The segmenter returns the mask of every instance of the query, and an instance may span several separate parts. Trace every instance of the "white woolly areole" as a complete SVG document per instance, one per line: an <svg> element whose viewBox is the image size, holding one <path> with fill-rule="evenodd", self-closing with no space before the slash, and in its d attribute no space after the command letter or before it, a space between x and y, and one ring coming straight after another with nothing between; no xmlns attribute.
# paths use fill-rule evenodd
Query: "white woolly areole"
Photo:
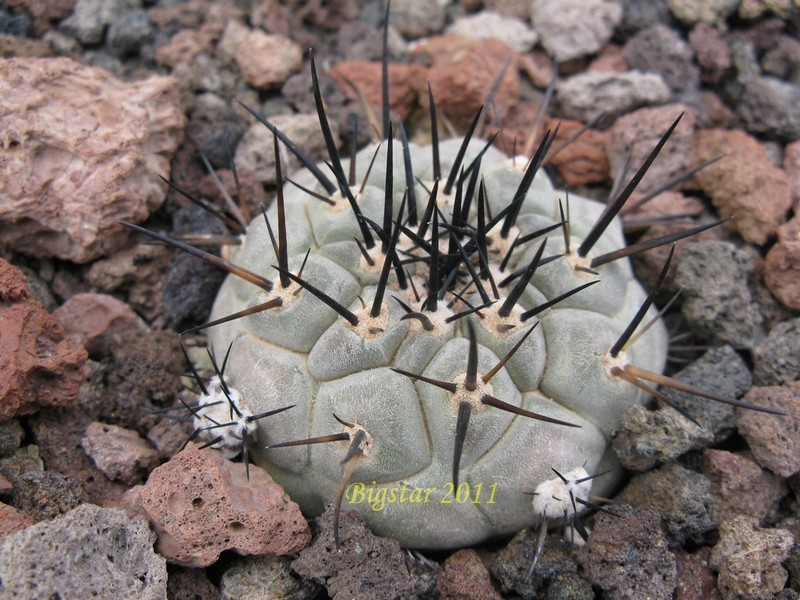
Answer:
<svg viewBox="0 0 800 600"><path fill-rule="evenodd" d="M573 504L573 497L576 507L580 507L578 500L587 501L592 485L592 480L588 479L589 474L582 466L563 474L566 484L561 478L557 477L542 483L535 489L535 495L532 503L535 513L547 517L559 517L574 511Z"/></svg>
<svg viewBox="0 0 800 600"><path fill-rule="evenodd" d="M254 420L247 421L253 415L245 406L238 391L228 385L229 395L225 395L220 378L215 375L209 381L207 385L208 394L200 397L198 401L198 407L194 414L193 423L195 430L199 430L198 438L207 442L221 436L222 439L211 445L212 448L219 449L227 459L234 458L242 451L243 441L247 438L256 439L256 424Z"/></svg>

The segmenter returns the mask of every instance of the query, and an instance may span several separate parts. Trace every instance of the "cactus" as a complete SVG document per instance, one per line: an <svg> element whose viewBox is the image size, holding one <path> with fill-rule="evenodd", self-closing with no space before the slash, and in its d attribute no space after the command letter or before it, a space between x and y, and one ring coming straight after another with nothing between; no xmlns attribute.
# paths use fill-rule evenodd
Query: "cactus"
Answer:
<svg viewBox="0 0 800 600"><path fill-rule="evenodd" d="M633 346L612 360L607 353L646 298L625 258L592 269L592 258L625 246L620 226L614 219L588 253L578 253L605 208L597 202L569 194L569 220L560 218L568 198L524 157L508 158L481 140L472 139L460 159L461 139L439 143L439 169L432 165L433 148L395 142L381 144L367 177L376 146L364 148L355 158L356 185L351 188L364 219L359 222L342 193L329 194L310 170L295 174L267 216L272 224L285 220L286 274L302 272L302 278L288 279L268 292L232 275L220 289L211 319L218 319L281 297L281 305L209 329L209 342L219 356L233 345L225 374L254 414L274 410L291 403L296 407L258 423L258 444L250 458L270 471L307 513L315 514L338 493L349 435L334 443L275 448L279 442L327 436L344 430L338 418L364 429L371 442L354 468L343 508L359 510L374 531L412 547L437 548L464 546L532 524L536 516L528 494L557 471L606 470L617 466L608 442L623 412L645 394L609 372L614 361L661 372L668 341L659 321ZM267 220L259 216L248 225L245 243L230 256L232 263L262 274L281 264L281 244L272 245ZM397 215L406 189L405 150L417 181L414 191L417 219L398 234L410 211ZM455 469L454 456L461 403L468 402L470 415ZM369 251L362 241L364 222L383 223L382 236ZM478 381L471 392L465 384L471 347L476 347ZM539 416L532 418L480 402L486 395ZM311 285L346 311L343 317L297 281ZM525 340L489 382L482 381L524 336ZM607 476L594 484L600 494L610 492L618 477ZM434 171L456 173L452 187L437 181ZM465 214L469 182L479 182L463 221L454 212ZM392 257L405 263L399 280ZM431 196L439 208L425 218ZM425 381L450 382L453 392ZM543 311L548 301L573 293ZM374 298L385 293L373 317ZM334 199L331 205L305 190ZM462 272L448 282L453 265ZM341 172L349 172L349 161L342 161Z"/></svg>

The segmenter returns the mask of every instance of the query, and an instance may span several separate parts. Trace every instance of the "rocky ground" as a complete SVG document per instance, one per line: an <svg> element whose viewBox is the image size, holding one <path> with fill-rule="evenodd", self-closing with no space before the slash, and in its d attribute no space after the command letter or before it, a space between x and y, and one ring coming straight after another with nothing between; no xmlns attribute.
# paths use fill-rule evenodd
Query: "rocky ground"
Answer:
<svg viewBox="0 0 800 600"><path fill-rule="evenodd" d="M416 139L426 139L427 81L437 92L437 105L455 129L463 129L506 64L484 133L503 127L496 144L509 152L527 139L558 61L558 80L547 123L563 122L556 147L589 120L604 115L579 139L551 158L546 168L557 181L587 196L606 198L615 181L628 177L676 115L685 114L673 138L638 190L644 194L706 160L724 158L627 216L630 239L650 239L693 223L733 216L727 224L679 244L663 297L684 290L666 317L675 335L670 369L681 381L785 412L781 418L667 394L703 427L692 424L670 407L630 409L613 442L631 478L609 510L587 520L594 530L586 545L576 548L552 533L532 577L526 578L539 534L529 531L476 548L430 555L402 550L396 542L373 536L353 513L342 515L343 552L334 552L330 512L310 524L266 473L229 460L191 444L177 456L192 427L154 412L174 404L190 381L176 333L205 320L222 276L214 268L162 246L142 245L116 224L123 219L164 231L229 233L158 179L162 174L197 196L224 201L198 156L202 151L228 189L235 188L229 158L234 152L245 208L252 213L275 189L271 137L235 101L258 108L314 157L324 152L313 109L306 47L315 48L330 119L345 150L368 139L366 105L378 107L381 2L353 0L154 1L132 0L5 0L0 11L0 519L0 598L116 598L550 598L798 598L800 591L800 230L800 4L795 0L483 0L395 1L389 34L392 110ZM640 279L652 283L667 251L661 248L634 261ZM635 218L686 215L641 229ZM202 337L189 339L194 360L202 361ZM353 115L361 117L361 132L354 140Z"/></svg>

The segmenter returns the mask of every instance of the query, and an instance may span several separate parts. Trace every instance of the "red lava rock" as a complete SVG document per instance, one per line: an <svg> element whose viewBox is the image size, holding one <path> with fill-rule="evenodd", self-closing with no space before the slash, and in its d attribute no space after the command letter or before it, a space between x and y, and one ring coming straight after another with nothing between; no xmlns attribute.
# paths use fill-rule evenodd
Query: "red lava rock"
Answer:
<svg viewBox="0 0 800 600"><path fill-rule="evenodd" d="M784 150L784 160L783 167L790 183L792 204L795 206L800 202L800 140L787 144Z"/></svg>
<svg viewBox="0 0 800 600"><path fill-rule="evenodd" d="M13 490L13 485L7 478L0 474L0 494L7 494Z"/></svg>
<svg viewBox="0 0 800 600"><path fill-rule="evenodd" d="M0 241L18 251L40 257L56 257L82 263L118 250L129 235L118 224L119 220L141 222L164 201L166 186L158 177L169 173L169 161L183 135L185 118L179 106L173 77L156 77L133 83L122 83L102 69L85 66L67 58L19 59L0 62L0 111L3 115L4 151L0 181Z"/></svg>
<svg viewBox="0 0 800 600"><path fill-rule="evenodd" d="M782 477L787 478L800 471L800 382L796 381L781 387L753 387L743 399L743 401L785 412L784 417L753 411L739 409L737 428L747 441L757 463Z"/></svg>
<svg viewBox="0 0 800 600"><path fill-rule="evenodd" d="M27 281L21 271L4 260L0 259L0 420L34 412L41 406L62 406L73 401L77 395L84 375L83 368L88 355L83 347L65 338L62 324L46 310L29 292Z"/></svg>
<svg viewBox="0 0 800 600"><path fill-rule="evenodd" d="M778 227L777 232L779 241L784 242L800 242L800 214L796 214L794 217L779 227Z"/></svg>
<svg viewBox="0 0 800 600"><path fill-rule="evenodd" d="M109 479L120 481L129 485L133 485L142 481L143 475L148 473L159 463L159 452L152 448L137 432L114 425L92 421L87 427L81 443L85 451L92 459L95 464Z"/></svg>
<svg viewBox="0 0 800 600"><path fill-rule="evenodd" d="M494 96L494 103L500 113L497 118L503 123L505 115L519 101L520 85L518 72L515 66L516 53L498 39L472 40L456 36L443 35L434 37L417 45L411 53L413 61L428 66L427 77L416 77L413 82L423 107L428 110L427 85L430 81L439 114L446 116L457 127L465 127L472 121L479 106L485 103L487 93L506 64L510 64Z"/></svg>
<svg viewBox="0 0 800 600"><path fill-rule="evenodd" d="M708 90L701 90L698 95L696 104L697 118L697 125L701 128L724 128L729 127L734 118L733 111L725 105L716 93Z"/></svg>
<svg viewBox="0 0 800 600"><path fill-rule="evenodd" d="M462 549L450 556L445 562L445 570L440 573L437 578L437 590L440 596L452 600L468 600L474 598L481 598L487 600L500 600L501 596L492 585L489 573L474 550L468 549Z"/></svg>
<svg viewBox="0 0 800 600"><path fill-rule="evenodd" d="M382 103L381 78L381 66L380 62L360 61L342 61L330 69L330 76L336 84L351 101L361 103L361 96L373 110L378 110ZM397 64L389 64L389 87L390 109L393 115L405 120L417 104L417 91L414 85L414 81L419 78L425 79L422 67Z"/></svg>
<svg viewBox="0 0 800 600"><path fill-rule="evenodd" d="M548 156L547 162L557 168L568 187L572 187L590 183L597 183L605 181L609 178L609 163L605 150L605 146L608 134L594 129L588 129L562 150ZM584 125L577 121L562 120L553 148L555 150L559 148L561 144L577 132ZM556 123L553 119L548 126L555 127Z"/></svg>
<svg viewBox="0 0 800 600"><path fill-rule="evenodd" d="M693 109L681 104L669 104L663 106L639 109L618 118L610 130L610 134L606 141L606 147L612 176L617 177L628 148L631 171L623 178L627 181L643 162L664 133L682 112L683 117L662 150L637 187L637 192L645 194L691 168L692 153L691 147L696 118Z"/></svg>
<svg viewBox="0 0 800 600"><path fill-rule="evenodd" d="M518 61L519 68L524 71L533 84L538 88L544 89L548 86L553 74L553 63L549 56L542 50L532 50L534 51L519 56Z"/></svg>
<svg viewBox="0 0 800 600"><path fill-rule="evenodd" d="M782 480L771 473L763 470L751 459L743 455L715 449L706 449L703 454L704 459L703 472L712 482L712 501L713 505L712 518L717 525L731 519L737 515L751 516L761 521L777 506L781 499L787 492L786 486Z"/></svg>
<svg viewBox="0 0 800 600"><path fill-rule="evenodd" d="M150 321L162 313L162 296L167 276L175 251L165 245L147 245L139 244L137 239L132 242L130 246L105 259L98 260L93 263L86 274L86 278L91 285L103 292L127 292L127 302L137 312Z"/></svg>
<svg viewBox="0 0 800 600"><path fill-rule="evenodd" d="M707 547L703 547L696 552L691 554L682 549L678 549L674 552L677 564L677 583L675 600L723 600L716 588L716 578L708 563L711 549Z"/></svg>
<svg viewBox="0 0 800 600"><path fill-rule="evenodd" d="M628 69L628 65L623 54L623 50L620 46L613 44L607 44L600 52L597 57L593 59L586 69L588 71L594 71L620 73L624 73Z"/></svg>
<svg viewBox="0 0 800 600"><path fill-rule="evenodd" d="M754 138L743 131L732 131L717 129L705 129L698 132L695 138L694 152L698 163L723 155L723 159L696 174L695 179L710 198L722 217L735 217L728 225L736 230L750 244L763 245L779 225L784 222L785 216L791 205L789 181L783 171L773 166L764 147Z"/></svg>
<svg viewBox="0 0 800 600"><path fill-rule="evenodd" d="M707 23L698 23L689 34L689 42L695 53L696 60L702 69L701 76L704 81L714 83L719 81L725 72L731 65L730 51L717 29Z"/></svg>
<svg viewBox="0 0 800 600"><path fill-rule="evenodd" d="M240 554L291 554L307 546L311 538L310 530L298 507L269 476L263 469L250 464L250 478L248 482L243 464L229 462L218 452L189 444L186 449L152 472L146 484L132 489L122 500L130 513L146 515L158 535L157 551L171 563L192 567L205 567L215 562L223 550L232 550Z"/></svg>
<svg viewBox="0 0 800 600"><path fill-rule="evenodd" d="M140 328L139 317L128 305L112 296L104 294L88 293L80 293L74 295L54 311L53 315L63 323L66 335L84 346L91 355L103 355L108 353L110 345L114 343L114 337L126 331L135 331Z"/></svg>
<svg viewBox="0 0 800 600"><path fill-rule="evenodd" d="M513 111L509 112L495 141L495 146L509 156L524 154L524 147L530 137L534 125L540 108L540 104L523 102L517 105ZM482 136L487 137L497 129L489 128L490 134L485 127ZM538 133L539 139L533 142L538 143L544 134L544 130L540 129Z"/></svg>
<svg viewBox="0 0 800 600"><path fill-rule="evenodd" d="M12 533L22 530L36 523L36 520L26 513L6 504L0 502L0 538Z"/></svg>
<svg viewBox="0 0 800 600"><path fill-rule="evenodd" d="M772 247L767 255L764 266L764 279L767 287L774 296L785 306L794 310L800 310L800 241L790 242L781 241Z"/></svg>
<svg viewBox="0 0 800 600"><path fill-rule="evenodd" d="M212 51L212 40L202 30L193 30L185 29L175 33L170 39L168 43L158 48L155 53L155 59L159 64L171 67L175 67L181 64L191 64L196 57L203 53Z"/></svg>

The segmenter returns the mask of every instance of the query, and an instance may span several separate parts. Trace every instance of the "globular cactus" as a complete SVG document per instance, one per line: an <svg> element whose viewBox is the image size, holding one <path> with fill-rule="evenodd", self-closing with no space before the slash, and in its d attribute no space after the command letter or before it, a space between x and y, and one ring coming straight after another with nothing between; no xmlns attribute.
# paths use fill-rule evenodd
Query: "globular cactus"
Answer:
<svg viewBox="0 0 800 600"><path fill-rule="evenodd" d="M433 149L395 141L365 148L355 158L355 185L350 187L362 218L357 218L341 191L330 192L308 169L295 174L267 216L273 227L285 220L285 237L273 245L266 218L259 216L249 224L244 244L230 255L231 262L261 274L280 266L283 247L289 272L303 276L285 277L269 292L231 275L220 290L211 318L216 320L281 298L280 305L210 328L209 341L219 356L233 344L225 375L254 414L294 404L294 408L259 422L257 447L251 449L251 459L267 469L308 514L314 514L337 496L345 467L342 462L356 427L365 432L342 508L359 510L375 532L398 539L403 545L421 548L459 547L518 530L537 519L529 494L559 471L603 472L618 465L608 445L623 411L646 396L610 370L628 363L660 373L665 361L668 339L659 320L634 345L613 357L608 353L646 298L625 258L594 267L592 259L625 246L617 219L597 231L604 205L554 189L547 177L524 157L508 158L476 138L465 145L458 139L438 144L439 166L434 166ZM268 447L287 440L328 439L338 431L340 441L291 447ZM607 494L619 479L611 473L593 483L598 494ZM486 376L525 337L508 362L485 382ZM411 165L416 188L408 195L406 163ZM368 250L364 238L365 222L375 244ZM449 190L437 175L451 173ZM535 415L514 414L504 403ZM349 173L350 161L343 161L340 173ZM311 294L309 284L325 295Z"/></svg>

